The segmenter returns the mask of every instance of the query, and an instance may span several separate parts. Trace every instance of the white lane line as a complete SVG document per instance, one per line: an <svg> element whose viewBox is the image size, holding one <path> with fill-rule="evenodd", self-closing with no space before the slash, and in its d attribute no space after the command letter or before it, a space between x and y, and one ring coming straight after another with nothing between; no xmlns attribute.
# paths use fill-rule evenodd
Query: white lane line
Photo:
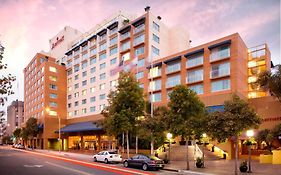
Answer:
<svg viewBox="0 0 281 175"><path fill-rule="evenodd" d="M57 167L65 169L71 171L78 173L80 175L94 175L83 171L82 171L71 168L56 164L49 162L44 162L46 163Z"/></svg>
<svg viewBox="0 0 281 175"><path fill-rule="evenodd" d="M214 175L214 174L199 172L198 172L187 170L179 170L179 173L183 173L195 175Z"/></svg>

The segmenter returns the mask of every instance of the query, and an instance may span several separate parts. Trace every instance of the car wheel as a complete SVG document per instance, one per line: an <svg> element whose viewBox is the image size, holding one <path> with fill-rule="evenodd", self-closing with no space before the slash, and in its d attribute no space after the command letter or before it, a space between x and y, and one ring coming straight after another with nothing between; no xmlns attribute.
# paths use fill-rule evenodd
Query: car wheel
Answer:
<svg viewBox="0 0 281 175"><path fill-rule="evenodd" d="M126 169L129 165L127 161L124 162L124 167L126 167Z"/></svg>
<svg viewBox="0 0 281 175"><path fill-rule="evenodd" d="M104 161L107 165L109 162L107 158L106 157Z"/></svg>
<svg viewBox="0 0 281 175"><path fill-rule="evenodd" d="M148 165L147 164L143 164L142 167L142 168L145 172L148 168Z"/></svg>
<svg viewBox="0 0 281 175"><path fill-rule="evenodd" d="M97 162L97 158L95 156L93 159L94 162Z"/></svg>

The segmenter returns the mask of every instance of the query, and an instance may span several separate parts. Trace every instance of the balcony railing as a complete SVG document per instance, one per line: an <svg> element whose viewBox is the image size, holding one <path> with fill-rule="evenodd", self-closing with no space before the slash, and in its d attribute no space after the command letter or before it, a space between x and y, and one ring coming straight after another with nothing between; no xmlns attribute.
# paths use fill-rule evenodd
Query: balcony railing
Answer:
<svg viewBox="0 0 281 175"><path fill-rule="evenodd" d="M230 57L230 49L228 49L230 48L218 51L212 51L210 60L211 62L214 61L219 60Z"/></svg>
<svg viewBox="0 0 281 175"><path fill-rule="evenodd" d="M203 79L203 74L198 74L200 75L189 75L186 80L188 84L189 83L192 83L200 81L204 80Z"/></svg>
<svg viewBox="0 0 281 175"><path fill-rule="evenodd" d="M216 78L224 76L230 75L230 69L228 68L224 68L222 69L212 70L210 73L210 78Z"/></svg>
<svg viewBox="0 0 281 175"><path fill-rule="evenodd" d="M168 81L166 83L166 88L168 88L173 87L180 84L180 79L176 80Z"/></svg>
<svg viewBox="0 0 281 175"><path fill-rule="evenodd" d="M130 32L125 32L127 33L121 34L120 39L122 40L130 37Z"/></svg>
<svg viewBox="0 0 281 175"><path fill-rule="evenodd" d="M134 34L138 33L144 30L145 30L145 24L142 24L138 26L134 29Z"/></svg>

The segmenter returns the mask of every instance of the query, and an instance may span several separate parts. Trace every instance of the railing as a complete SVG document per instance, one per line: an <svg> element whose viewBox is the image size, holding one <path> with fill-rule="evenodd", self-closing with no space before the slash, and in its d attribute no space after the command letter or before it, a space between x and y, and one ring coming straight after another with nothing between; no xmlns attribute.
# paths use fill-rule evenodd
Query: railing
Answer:
<svg viewBox="0 0 281 175"><path fill-rule="evenodd" d="M125 32L127 33L121 34L120 39L122 40L127 38L130 37L130 32Z"/></svg>
<svg viewBox="0 0 281 175"><path fill-rule="evenodd" d="M145 28L145 24L142 24L138 26L134 29L134 34L138 33L139 32L144 30Z"/></svg>
<svg viewBox="0 0 281 175"><path fill-rule="evenodd" d="M195 161L198 157L202 158L203 156L203 152L202 151L196 143L194 146L194 159Z"/></svg>
<svg viewBox="0 0 281 175"><path fill-rule="evenodd" d="M201 75L197 75L187 76L187 80L186 78L187 83L191 83L201 81L203 80L203 71Z"/></svg>
<svg viewBox="0 0 281 175"><path fill-rule="evenodd" d="M222 69L214 70L210 72L210 78L215 78L224 76L229 75L230 75L230 69L228 68L224 68Z"/></svg>

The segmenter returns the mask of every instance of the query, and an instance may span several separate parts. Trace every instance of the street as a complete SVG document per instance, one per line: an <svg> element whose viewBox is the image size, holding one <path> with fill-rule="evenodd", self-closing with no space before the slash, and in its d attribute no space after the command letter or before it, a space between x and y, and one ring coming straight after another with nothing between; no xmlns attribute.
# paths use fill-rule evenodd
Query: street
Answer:
<svg viewBox="0 0 281 175"><path fill-rule="evenodd" d="M51 156L49 155L45 156L38 153L13 149L10 147L4 146L0 146L0 175L39 175L37 174L44 175L98 175L105 175L122 174L126 175L133 174L147 175L154 174L177 174L177 173L162 171L154 172L156 171L148 171L146 172L141 170L128 168L124 168L119 165L111 164L107 165L102 163L92 163L70 159L63 158L56 156Z"/></svg>

